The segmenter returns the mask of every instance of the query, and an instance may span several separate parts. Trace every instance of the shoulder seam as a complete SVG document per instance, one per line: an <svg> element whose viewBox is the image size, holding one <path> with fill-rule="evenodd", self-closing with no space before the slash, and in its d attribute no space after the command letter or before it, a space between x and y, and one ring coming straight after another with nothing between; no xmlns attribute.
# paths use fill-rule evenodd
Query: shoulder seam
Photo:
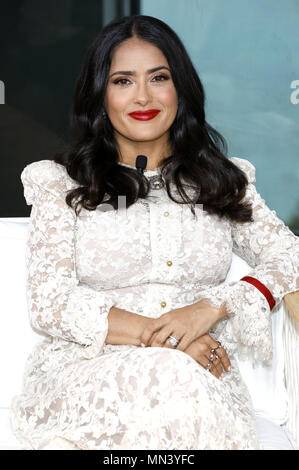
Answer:
<svg viewBox="0 0 299 470"><path fill-rule="evenodd" d="M48 192L58 198L65 200L65 195L69 189L73 189L79 185L68 176L65 168L52 160L39 160L41 161L32 162L24 168L21 174L21 179L24 189L24 195L28 205L32 205L36 195L37 188ZM57 189L56 191L55 185L57 185Z"/></svg>
<svg viewBox="0 0 299 470"><path fill-rule="evenodd" d="M243 158L236 157L232 157L228 159L241 169L246 175L249 183L255 183L256 181L256 170L254 165L248 160Z"/></svg>

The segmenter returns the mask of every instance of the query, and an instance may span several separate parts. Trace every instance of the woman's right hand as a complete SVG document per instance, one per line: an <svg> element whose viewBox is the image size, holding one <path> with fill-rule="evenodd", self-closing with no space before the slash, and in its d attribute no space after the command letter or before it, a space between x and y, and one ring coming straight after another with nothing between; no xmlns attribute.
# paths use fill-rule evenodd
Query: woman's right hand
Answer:
<svg viewBox="0 0 299 470"><path fill-rule="evenodd" d="M220 348L218 342L213 339L209 334L205 334L193 341L183 352L187 354L191 357L203 367L205 368L210 362L213 366L209 369L212 374L218 378L221 378L223 371L229 371L231 364L226 351L222 345ZM212 363L210 359L211 349L216 349L217 347L216 353L218 357L216 360L214 353L214 359ZM161 346L163 347L167 347L172 349L176 349L167 341L167 346ZM158 333L159 332L154 332L153 339ZM147 324L145 321L145 325Z"/></svg>
<svg viewBox="0 0 299 470"><path fill-rule="evenodd" d="M192 342L184 351L184 352L190 356L199 363L202 367L206 368L209 363L213 365L209 370L213 375L219 379L221 378L223 371L229 371L231 364L226 351L223 346L219 347L219 345L209 334L205 334ZM215 354L216 352L218 358L213 360L213 363L210 359L211 349L216 349Z"/></svg>

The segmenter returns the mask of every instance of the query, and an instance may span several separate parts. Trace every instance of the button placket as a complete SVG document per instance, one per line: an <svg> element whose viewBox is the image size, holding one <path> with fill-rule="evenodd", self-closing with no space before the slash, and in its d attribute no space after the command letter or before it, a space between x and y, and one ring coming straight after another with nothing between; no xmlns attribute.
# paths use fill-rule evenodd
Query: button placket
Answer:
<svg viewBox="0 0 299 470"><path fill-rule="evenodd" d="M170 279L174 276L174 272L168 270L172 267L173 271L173 260L179 247L181 243L181 236L176 229L174 240L172 234L170 238L169 233L173 230L174 218L176 212L174 207L172 211L168 210L169 208L169 202L167 202L163 208L167 210L162 210L160 213L160 220L159 224L160 232L160 239L162 242L159 247L161 253L163 253L164 263L167 270L165 273L165 277ZM171 300L170 303L166 297L162 298L160 304L162 310L164 310L166 306L169 310L171 307ZM181 218L180 211L176 209L179 219ZM173 243L168 242L169 238Z"/></svg>
<svg viewBox="0 0 299 470"><path fill-rule="evenodd" d="M150 204L150 229L152 252L152 271L149 278L155 285L152 299L158 308L161 314L167 310L171 309L171 294L172 290L171 285L171 281L175 276L175 258L178 252L181 248L182 239L181 234L181 221L182 219L181 208L174 204L172 205L167 197L167 201L159 199L156 204Z"/></svg>

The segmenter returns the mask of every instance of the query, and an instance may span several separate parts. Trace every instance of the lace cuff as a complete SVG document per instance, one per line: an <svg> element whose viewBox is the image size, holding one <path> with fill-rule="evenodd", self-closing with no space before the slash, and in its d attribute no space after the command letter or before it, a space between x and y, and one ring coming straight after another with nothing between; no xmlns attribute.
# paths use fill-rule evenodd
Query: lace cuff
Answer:
<svg viewBox="0 0 299 470"><path fill-rule="evenodd" d="M105 297L102 293L92 290L87 286L80 285L72 292L69 298L66 311L64 317L70 315L73 317L72 324L72 335L76 341L84 346L81 355L88 359L92 358L102 353L108 332L108 316L110 309L114 304L113 299ZM63 323L60 328L64 329ZM74 312L76 312L76 316L74 317Z"/></svg>
<svg viewBox="0 0 299 470"><path fill-rule="evenodd" d="M37 331L41 331L51 336L80 344L82 348L81 356L88 359L96 356L102 353L108 332L108 316L110 308L114 306L114 302L112 298L108 297L97 291L83 285L78 285L68 294L61 294L67 297L66 303L57 311L55 307L55 301L48 296L44 298L39 297L39 308L33 299L36 295L37 290L32 286L27 290L27 294L30 318L30 323Z"/></svg>
<svg viewBox="0 0 299 470"><path fill-rule="evenodd" d="M272 330L271 312L267 300L261 292L254 286L243 281L239 281L232 283L228 283L213 287L201 293L201 299L207 299L212 306L219 307L225 302L228 318L219 322L210 332L217 336L222 343L231 353L236 352L242 357L251 358L254 363L258 362L269 363L272 359L273 353Z"/></svg>

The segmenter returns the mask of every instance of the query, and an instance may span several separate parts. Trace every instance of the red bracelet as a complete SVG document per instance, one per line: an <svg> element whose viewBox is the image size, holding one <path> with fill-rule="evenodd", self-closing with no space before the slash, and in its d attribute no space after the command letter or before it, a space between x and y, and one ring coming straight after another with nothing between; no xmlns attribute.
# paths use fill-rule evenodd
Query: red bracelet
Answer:
<svg viewBox="0 0 299 470"><path fill-rule="evenodd" d="M261 291L261 292L266 298L269 304L271 311L274 307L276 302L268 288L258 280L254 278L249 276L246 276L241 279L241 280L245 281L253 285L258 289Z"/></svg>

